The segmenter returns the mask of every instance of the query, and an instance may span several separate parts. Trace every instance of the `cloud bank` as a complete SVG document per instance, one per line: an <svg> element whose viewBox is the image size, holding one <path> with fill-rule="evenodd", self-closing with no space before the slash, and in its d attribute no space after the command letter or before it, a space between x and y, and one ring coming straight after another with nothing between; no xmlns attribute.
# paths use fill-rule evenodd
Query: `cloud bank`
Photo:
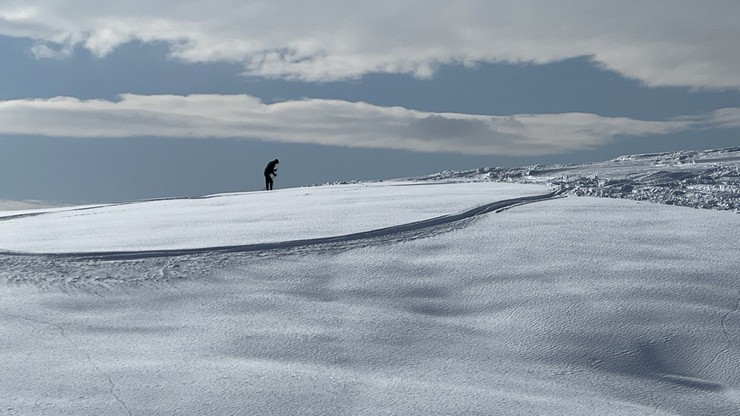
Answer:
<svg viewBox="0 0 740 416"><path fill-rule="evenodd" d="M333 100L309 99L266 104L255 97L246 95L141 95L125 94L118 101L96 100L81 100L69 97L0 101L0 135L40 135L53 137L116 138L148 136L178 138L234 138L366 148L399 149L421 152L447 152L476 155L546 155L593 148L623 136L641 136L667 134L680 131L716 128L733 128L740 125L740 108L722 109L702 116L682 117L669 120L649 121L582 113L544 114L529 114L498 116L422 112L399 107L383 107L360 102Z"/></svg>
<svg viewBox="0 0 740 416"><path fill-rule="evenodd" d="M474 64L478 62L520 62L545 63L578 56L589 56L599 65L652 86L685 86L703 88L740 88L740 56L737 52L737 41L740 37L740 2L733 0L702 2L691 0L655 1L633 0L469 0L456 2L429 0L350 2L339 0L302 1L230 0L159 2L136 0L116 2L69 0L5 0L0 7L0 34L37 40L33 52L40 58L59 58L71 54L78 45L102 57L124 43L133 41L169 43L171 56L189 62L224 61L242 63L246 75L321 81L356 78L368 73L406 73L429 78L439 64Z"/></svg>

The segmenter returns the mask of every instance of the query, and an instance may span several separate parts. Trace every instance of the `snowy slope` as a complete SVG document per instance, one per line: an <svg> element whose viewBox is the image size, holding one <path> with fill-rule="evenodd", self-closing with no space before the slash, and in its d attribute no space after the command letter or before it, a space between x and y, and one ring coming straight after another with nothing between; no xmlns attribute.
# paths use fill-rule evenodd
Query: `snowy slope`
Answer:
<svg viewBox="0 0 740 416"><path fill-rule="evenodd" d="M41 253L92 252L169 249L226 246L316 238L354 233L384 227L389 227L448 214L501 199L546 193L548 189L543 185L524 187L508 184L479 183L464 187L447 184L433 184L426 188L406 182L387 182L323 187L296 188L267 192L215 195L203 198L160 200L137 203L35 211L0 215L0 250Z"/></svg>
<svg viewBox="0 0 740 416"><path fill-rule="evenodd" d="M731 211L701 210L620 199L561 197L542 186L494 183L389 182L369 185L333 186L140 203L4 217L0 222L0 414L73 415L229 414L246 415L443 415L452 414L533 415L740 415L740 247L740 216Z"/></svg>

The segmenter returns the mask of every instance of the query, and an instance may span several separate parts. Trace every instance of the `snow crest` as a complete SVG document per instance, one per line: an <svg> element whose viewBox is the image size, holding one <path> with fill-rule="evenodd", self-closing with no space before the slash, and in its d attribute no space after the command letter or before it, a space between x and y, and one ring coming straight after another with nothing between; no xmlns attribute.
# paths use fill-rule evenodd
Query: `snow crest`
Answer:
<svg viewBox="0 0 740 416"><path fill-rule="evenodd" d="M740 147L702 151L685 151L666 153L621 156L607 162L559 165L538 165L514 168L483 168L465 171L446 171L420 178L420 180L451 181L489 181L545 184L576 196L591 196L627 199L706 209L729 210L740 212Z"/></svg>

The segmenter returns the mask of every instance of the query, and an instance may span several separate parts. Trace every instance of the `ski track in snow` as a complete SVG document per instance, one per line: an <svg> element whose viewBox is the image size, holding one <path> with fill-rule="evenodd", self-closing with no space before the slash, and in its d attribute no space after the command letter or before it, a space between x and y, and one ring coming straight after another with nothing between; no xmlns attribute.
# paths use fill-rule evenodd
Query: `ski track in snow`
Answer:
<svg viewBox="0 0 740 416"><path fill-rule="evenodd" d="M740 291L737 295L738 297L736 301L733 309L729 309L722 317L720 321L720 326L722 329L723 335L726 341L726 346L717 352L713 357L711 361L707 364L706 368L711 368L718 360L722 356L726 354L732 350L732 349L737 347L733 338L730 333L727 323L728 319L734 314L737 314L740 310Z"/></svg>
<svg viewBox="0 0 740 416"><path fill-rule="evenodd" d="M478 217L492 212L499 213L517 206L558 198L563 192L559 190L546 194L521 197L498 201L473 208L457 214L451 214L405 224L338 236L268 243L182 249L102 252L54 253L36 253L0 252L0 280L13 284L31 284L44 288L56 288L68 291L104 292L114 287L147 287L153 284L172 283L211 270L232 267L255 256L292 254L310 252L340 251L372 245L387 244L429 237L465 227ZM44 212L15 216L20 218L30 215L43 215Z"/></svg>
<svg viewBox="0 0 740 416"><path fill-rule="evenodd" d="M127 404L123 401L116 391L117 388L111 376L101 369L93 360L89 353L79 346L66 332L65 328L60 324L52 322L44 321L24 316L0 311L0 315L7 317L40 325L44 325L52 327L58 330L60 336L76 351L85 356L85 360L94 370L97 373L103 377L109 387L108 391L119 404L126 412L129 416L133 415Z"/></svg>

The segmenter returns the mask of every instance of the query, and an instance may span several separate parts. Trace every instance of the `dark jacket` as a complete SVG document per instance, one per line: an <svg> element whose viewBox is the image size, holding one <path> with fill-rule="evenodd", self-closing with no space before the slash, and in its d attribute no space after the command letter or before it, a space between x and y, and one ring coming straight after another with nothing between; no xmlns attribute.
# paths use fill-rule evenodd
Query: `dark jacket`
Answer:
<svg viewBox="0 0 740 416"><path fill-rule="evenodd" d="M269 162L265 168L264 172L264 176L268 176L272 174L276 174L276 164L280 163L279 162L277 158L274 160Z"/></svg>

